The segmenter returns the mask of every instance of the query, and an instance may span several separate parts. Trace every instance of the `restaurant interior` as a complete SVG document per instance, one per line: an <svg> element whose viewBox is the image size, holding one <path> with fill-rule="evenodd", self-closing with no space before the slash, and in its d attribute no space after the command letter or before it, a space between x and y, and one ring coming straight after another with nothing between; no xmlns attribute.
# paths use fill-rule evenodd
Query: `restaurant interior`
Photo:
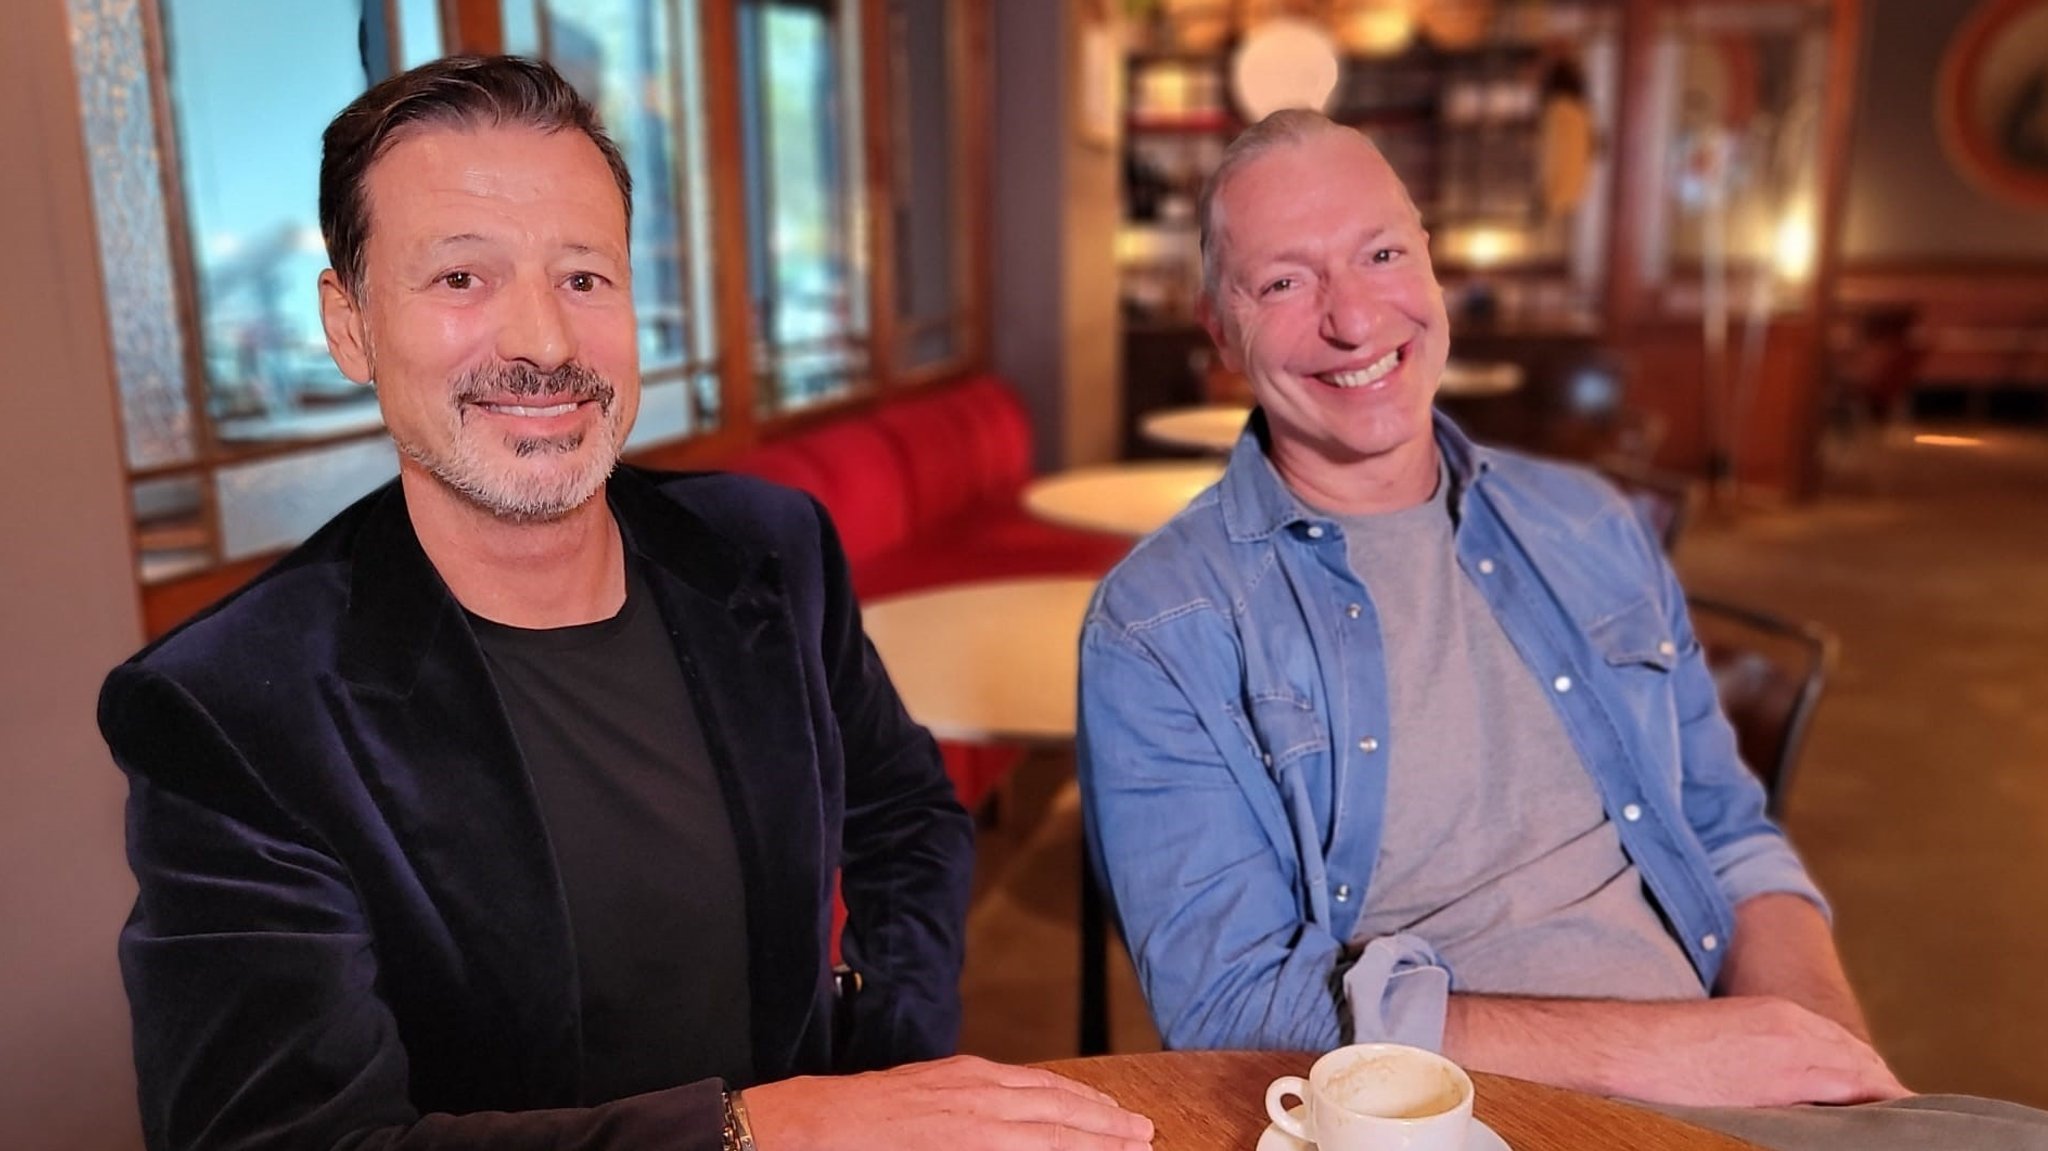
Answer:
<svg viewBox="0 0 2048 1151"><path fill-rule="evenodd" d="M1833 902L1835 933L1879 1047L1908 1086L2048 1105L2039 1039L2048 1015L2048 326L2048 0L329 0L18 0L0 42L8 163L0 165L0 247L29 263L0 287L0 337L11 371L0 646L0 731L11 798L1 819L0 1122L6 1146L110 1149L140 1145L114 938L135 891L122 852L123 783L93 725L93 699L109 667L225 596L397 468L372 392L343 380L325 352L313 285L326 260L315 213L320 128L371 81L448 52L545 56L596 103L634 172L633 259L644 398L626 458L651 467L742 470L813 492L834 515L874 641L914 717L932 728L979 834L962 1049L1019 1063L1160 1046L1084 862L1073 756L1074 635L1094 581L1219 473L1251 394L1215 353L1198 315L1197 193L1232 136L1270 109L1313 105L1373 137L1423 212L1454 330L1439 406L1478 440L1596 468L1638 506L1685 580L1724 702L1792 840Z"/></svg>

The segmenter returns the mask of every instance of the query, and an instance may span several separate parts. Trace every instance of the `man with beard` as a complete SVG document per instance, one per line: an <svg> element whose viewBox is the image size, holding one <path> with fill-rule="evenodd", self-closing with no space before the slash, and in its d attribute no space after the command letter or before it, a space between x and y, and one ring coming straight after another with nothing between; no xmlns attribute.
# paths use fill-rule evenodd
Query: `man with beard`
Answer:
<svg viewBox="0 0 2048 1151"><path fill-rule="evenodd" d="M320 212L332 266L318 284L330 350L344 374L376 388L401 471L242 591L115 669L101 696L101 728L131 783L128 845L141 891L119 946L133 1013L143 1125L151 1148L738 1148L1145 1147L1151 1126L1094 1091L1042 1072L944 1056L954 1047L971 836L929 737L907 718L863 632L838 543L822 509L800 494L743 478L614 470L636 410L639 383L628 246L631 181L590 108L549 66L506 57L437 61L372 87L325 133ZM835 874L849 912L843 954L864 985L844 1003L827 962Z"/></svg>

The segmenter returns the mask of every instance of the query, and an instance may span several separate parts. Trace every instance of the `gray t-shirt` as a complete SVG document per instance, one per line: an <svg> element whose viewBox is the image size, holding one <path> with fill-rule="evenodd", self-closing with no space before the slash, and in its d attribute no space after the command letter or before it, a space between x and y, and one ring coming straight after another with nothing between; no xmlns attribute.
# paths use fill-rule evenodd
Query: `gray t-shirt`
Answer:
<svg viewBox="0 0 2048 1151"><path fill-rule="evenodd" d="M1430 942L1450 970L1453 992L1638 1000L1698 998L1706 994L1692 966L1660 921L1602 806L1598 791L1540 683L1456 561L1447 478L1443 473L1428 503L1389 514L1336 518L1346 531L1348 561L1373 598L1383 640L1391 717L1385 826L1370 889L1350 941L1358 947L1387 934L1410 933Z"/></svg>

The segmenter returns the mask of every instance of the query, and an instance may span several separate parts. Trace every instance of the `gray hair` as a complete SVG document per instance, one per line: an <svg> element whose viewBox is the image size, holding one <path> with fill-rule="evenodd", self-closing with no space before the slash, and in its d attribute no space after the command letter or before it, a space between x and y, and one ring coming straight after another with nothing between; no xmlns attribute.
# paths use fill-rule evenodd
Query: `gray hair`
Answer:
<svg viewBox="0 0 2048 1151"><path fill-rule="evenodd" d="M1334 121L1320 111L1303 108L1274 111L1234 138L1224 151L1218 164L1202 186L1197 207L1203 295L1212 300L1217 298L1225 221L1220 193L1231 177L1239 170L1260 157L1283 146L1297 145L1329 132L1352 133L1378 151L1368 135Z"/></svg>

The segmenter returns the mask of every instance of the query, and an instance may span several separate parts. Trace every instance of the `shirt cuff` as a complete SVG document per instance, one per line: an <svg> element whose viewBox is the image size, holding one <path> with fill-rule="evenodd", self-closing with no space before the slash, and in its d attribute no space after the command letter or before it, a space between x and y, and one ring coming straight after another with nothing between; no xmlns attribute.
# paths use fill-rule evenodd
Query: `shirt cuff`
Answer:
<svg viewBox="0 0 2048 1151"><path fill-rule="evenodd" d="M1732 907L1760 894L1787 893L1809 899L1832 924L1832 911L1795 852L1782 836L1764 833L1727 845L1712 855L1711 863L1723 894Z"/></svg>
<svg viewBox="0 0 2048 1151"><path fill-rule="evenodd" d="M1345 1042L1394 1042L1439 1051L1442 1045L1451 975L1428 942L1415 935L1399 934L1377 938L1369 942L1342 979L1350 1020Z"/></svg>

